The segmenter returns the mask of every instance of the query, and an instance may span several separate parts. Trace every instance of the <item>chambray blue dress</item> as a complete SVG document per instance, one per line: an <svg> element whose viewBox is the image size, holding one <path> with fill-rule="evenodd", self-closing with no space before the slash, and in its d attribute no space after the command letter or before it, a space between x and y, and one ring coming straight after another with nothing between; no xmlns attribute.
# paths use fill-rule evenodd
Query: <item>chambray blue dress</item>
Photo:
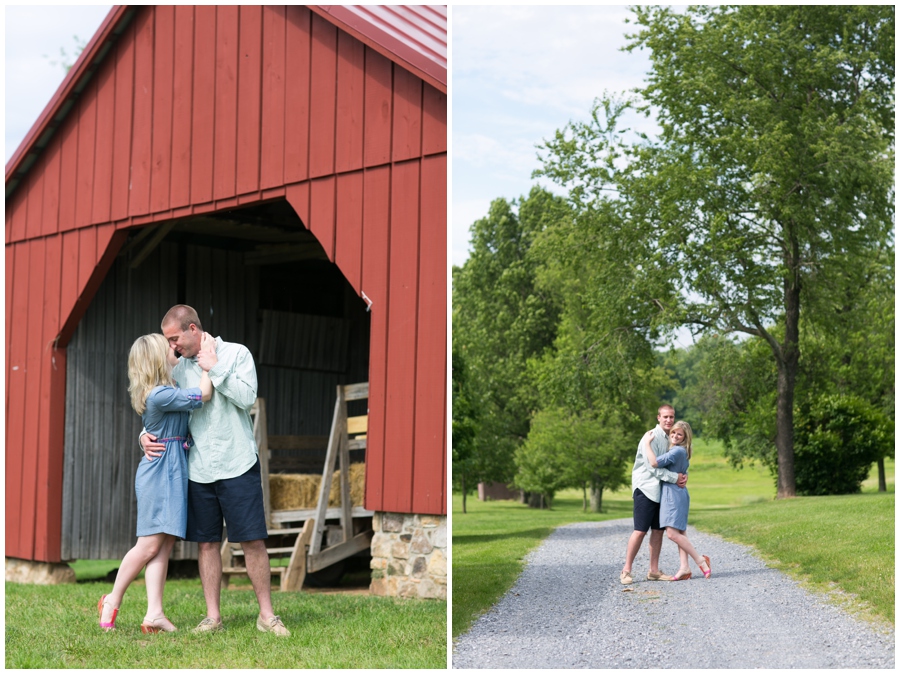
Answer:
<svg viewBox="0 0 900 674"><path fill-rule="evenodd" d="M138 466L135 487L138 504L137 537L165 533L184 538L186 532L188 479L187 450L192 442L189 436L188 425L191 410L203 406L200 388L181 389L170 386L158 386L152 390L147 399L142 421L147 432L156 436L158 442L165 443L166 449L161 456L149 461L145 454Z"/></svg>
<svg viewBox="0 0 900 674"><path fill-rule="evenodd" d="M686 530L688 518L690 499L687 487L681 488L674 483L662 482L662 488L660 506L660 527L666 527L670 526L680 531ZM686 450L683 446L675 446L665 453L657 457L658 467L667 469L677 473L688 473L689 462Z"/></svg>

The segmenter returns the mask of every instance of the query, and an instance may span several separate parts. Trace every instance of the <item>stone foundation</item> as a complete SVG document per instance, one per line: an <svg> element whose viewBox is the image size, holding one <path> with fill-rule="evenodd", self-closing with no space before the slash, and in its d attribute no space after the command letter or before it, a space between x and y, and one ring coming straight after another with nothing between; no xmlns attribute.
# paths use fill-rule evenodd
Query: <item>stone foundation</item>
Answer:
<svg viewBox="0 0 900 674"><path fill-rule="evenodd" d="M77 582L74 570L65 563L50 563L25 560L6 557L6 582L29 584L51 585Z"/></svg>
<svg viewBox="0 0 900 674"><path fill-rule="evenodd" d="M374 595L416 598L447 599L447 521L445 516L386 513L378 512L373 517L374 536L371 544L372 558L371 562L372 576L370 591Z"/></svg>

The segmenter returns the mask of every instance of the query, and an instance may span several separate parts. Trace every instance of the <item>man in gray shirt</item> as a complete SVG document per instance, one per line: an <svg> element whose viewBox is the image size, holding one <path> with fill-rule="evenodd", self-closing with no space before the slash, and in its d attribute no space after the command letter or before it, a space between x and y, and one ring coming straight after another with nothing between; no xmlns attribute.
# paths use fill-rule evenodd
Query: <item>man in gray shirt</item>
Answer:
<svg viewBox="0 0 900 674"><path fill-rule="evenodd" d="M670 580L673 579L659 570L659 558L664 531L659 524L659 517L661 490L660 480L676 483L683 488L687 481L687 475L650 466L645 454L644 443L646 436L639 443L632 473L632 480L634 529L627 544L625 564L620 574L620 582L626 586L633 582L632 565L648 530L650 530L650 569L647 576L647 581ZM672 406L665 404L658 408L658 424L652 432L651 445L658 456L666 452L668 444L668 433L675 421L675 412Z"/></svg>
<svg viewBox="0 0 900 674"><path fill-rule="evenodd" d="M175 305L162 320L162 332L175 352L182 357L172 371L177 384L182 388L194 387L205 370L214 386L211 400L191 416L189 428L195 444L188 453L188 516L186 540L199 542L198 564L208 614L194 632L219 631L223 629L220 611L220 595L222 575L221 545L224 519L227 526L229 542L241 542L248 574L260 607L257 629L286 637L291 635L278 616L274 615L271 600L271 569L265 542L267 535L257 446L253 434L249 411L255 401L257 392L257 376L252 356L246 347L217 338L215 351L200 351L203 330L195 310L187 305ZM166 448L154 436L143 434L140 443L150 461Z"/></svg>

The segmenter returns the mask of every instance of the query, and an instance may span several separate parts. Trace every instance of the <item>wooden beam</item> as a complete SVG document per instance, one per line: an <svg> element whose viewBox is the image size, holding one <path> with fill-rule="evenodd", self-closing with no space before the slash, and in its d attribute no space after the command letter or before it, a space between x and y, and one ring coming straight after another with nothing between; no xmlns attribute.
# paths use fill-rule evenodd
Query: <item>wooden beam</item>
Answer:
<svg viewBox="0 0 900 674"><path fill-rule="evenodd" d="M158 227L153 235L140 252L135 255L130 265L130 269L136 269L151 252L156 248L175 225L175 221L171 220Z"/></svg>
<svg viewBox="0 0 900 674"><path fill-rule="evenodd" d="M367 399L369 396L369 385L368 381L363 383L346 385L342 386L344 399L348 401L353 400Z"/></svg>
<svg viewBox="0 0 900 674"><path fill-rule="evenodd" d="M342 387L338 385L332 425L318 498L315 530L310 548L310 554L317 554L321 549L322 540L325 524L325 513L327 509L331 484L337 456L340 450L341 437L346 435L346 411L344 403Z"/></svg>
<svg viewBox="0 0 900 674"><path fill-rule="evenodd" d="M315 528L315 520L309 519L305 524L302 531L298 536L286 571L281 577L281 591L300 591L304 582L307 571L308 548Z"/></svg>
<svg viewBox="0 0 900 674"><path fill-rule="evenodd" d="M307 572L312 573L325 568L336 562L351 556L363 550L370 548L372 539L374 532L370 530L359 534L348 541L330 547L314 555L307 556Z"/></svg>

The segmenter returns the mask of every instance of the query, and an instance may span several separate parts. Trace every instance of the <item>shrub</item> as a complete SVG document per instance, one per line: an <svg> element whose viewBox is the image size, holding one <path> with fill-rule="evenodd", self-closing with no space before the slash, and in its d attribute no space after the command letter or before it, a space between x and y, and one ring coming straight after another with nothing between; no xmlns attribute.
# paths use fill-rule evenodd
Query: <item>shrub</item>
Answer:
<svg viewBox="0 0 900 674"><path fill-rule="evenodd" d="M893 446L894 422L864 400L851 396L828 395L816 399L799 410L795 418L794 448L795 452L795 472L797 492L802 495L826 495L858 493L873 463L890 452Z"/></svg>

